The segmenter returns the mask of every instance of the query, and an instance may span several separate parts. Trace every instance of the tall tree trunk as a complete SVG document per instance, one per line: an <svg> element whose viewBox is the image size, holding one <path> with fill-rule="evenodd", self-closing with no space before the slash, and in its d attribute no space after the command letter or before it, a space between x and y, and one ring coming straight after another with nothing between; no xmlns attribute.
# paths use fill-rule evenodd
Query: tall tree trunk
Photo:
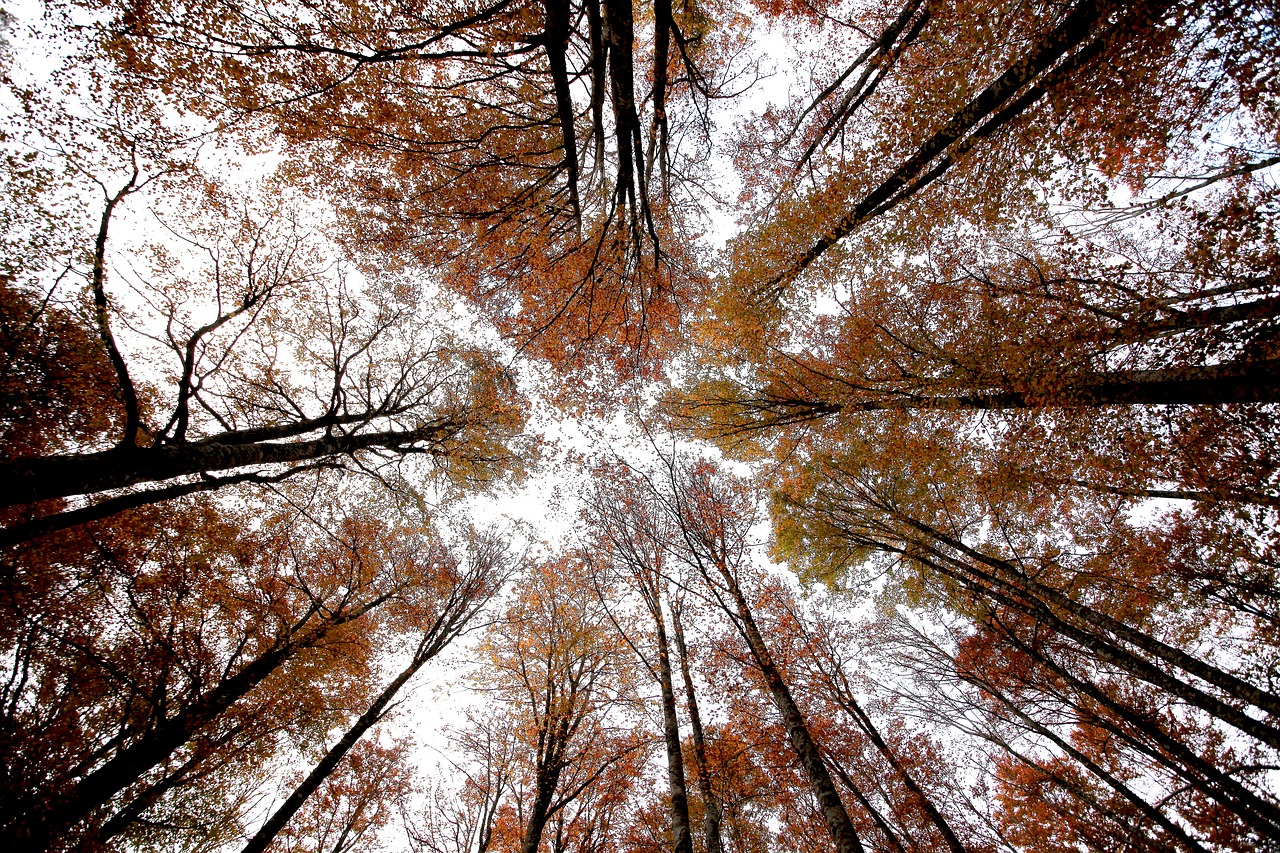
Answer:
<svg viewBox="0 0 1280 853"><path fill-rule="evenodd" d="M1133 729L1128 732L1107 715L1096 714L1073 702L1085 720L1117 735L1125 742L1173 772L1203 794L1237 815L1247 824L1272 840L1280 840L1280 807L1256 794L1189 748L1186 744L1162 730L1157 723L1117 700L1093 683L1079 678L1062 665L1044 653L1027 645L1012 631L996 624L996 629L1021 651L1047 668L1071 688L1112 712ZM1148 739L1149 743L1136 736L1133 731Z"/></svg>
<svg viewBox="0 0 1280 853"><path fill-rule="evenodd" d="M607 27L602 15L601 0L586 0L591 58L590 65L591 73L590 103L594 157L592 172L596 180L602 180L604 168L605 135L603 107L607 89L608 43L606 32Z"/></svg>
<svg viewBox="0 0 1280 853"><path fill-rule="evenodd" d="M555 739L555 733L548 731L547 736L552 741L540 757L535 783L535 797L526 826L521 846L521 853L537 853L545 828L550 816L550 809L563 767L558 759L559 751L558 743Z"/></svg>
<svg viewBox="0 0 1280 853"><path fill-rule="evenodd" d="M655 162L661 179L660 188L665 195L668 190L668 126L666 103L672 15L671 0L654 0L653 8L654 20L653 93L653 115L646 169L651 177L654 173Z"/></svg>
<svg viewBox="0 0 1280 853"><path fill-rule="evenodd" d="M22 459L0 463L0 482L9 483L0 498L1 507L55 498L96 493L142 483L258 465L295 463L348 455L370 448L398 450L422 444L439 445L456 436L465 424L465 418L445 418L411 430L395 430L326 436L310 440L286 442L268 440L292 431L287 427L276 430L247 430L242 433L228 433L210 440L145 448L125 447L92 453ZM309 428L323 429L323 423Z"/></svg>
<svg viewBox="0 0 1280 853"><path fill-rule="evenodd" d="M689 665L688 655L684 637L680 610L677 606L673 611L673 633L679 657L692 733L694 758L698 773L698 784L704 807L704 831L706 838L707 853L724 853L720 833L720 826L722 819L722 807L713 789L706 754L705 735Z"/></svg>
<svg viewBox="0 0 1280 853"><path fill-rule="evenodd" d="M608 51L610 80L615 122L615 134L618 151L617 197L620 206L629 205L633 216L638 215L636 188L636 154L634 142L639 131L634 92L633 44L634 28L632 0L604 0L604 13Z"/></svg>
<svg viewBox="0 0 1280 853"><path fill-rule="evenodd" d="M842 691L837 700L853 715L859 726L901 779L919 805L942 836L952 853L966 853L965 849L945 818L926 794L880 734L873 722L858 703L851 692Z"/></svg>
<svg viewBox="0 0 1280 853"><path fill-rule="evenodd" d="M758 629L746 599L728 566L716 565L727 586L734 603L737 618L753 658L764 677L774 703L781 715L792 746L800 760L818 803L825 824L839 853L862 853L862 846L834 783L808 728L803 716L774 662Z"/></svg>
<svg viewBox="0 0 1280 853"><path fill-rule="evenodd" d="M1101 14L1096 0L1084 0L1076 5L1055 29L1036 42L987 87L953 115L884 181L869 192L791 265L764 283L761 292L776 297L823 253L862 224L910 197L947 171L957 155L1027 110L1047 93L1053 66L1077 48L1081 48L1063 64L1072 69L1094 58L1101 50L1107 32L1092 37ZM1169 2L1159 1L1142 5L1147 19L1157 21ZM1114 27L1139 26L1144 24L1123 13ZM1044 75L1040 85L1031 85L1021 96L1013 97ZM943 156L952 148L951 156Z"/></svg>
<svg viewBox="0 0 1280 853"><path fill-rule="evenodd" d="M956 550L978 563L994 569L998 574L985 572L947 555L936 547L929 548L939 558L975 577L985 584L993 584L1021 595L1039 606L1034 615L1044 612L1057 630L1076 638L1081 629L1053 614L1047 605L1051 604L1088 624L1216 686L1235 698L1251 704L1271 714L1280 716L1280 697L1245 681L1234 675L1162 642L1148 634L1079 602L1057 589L1035 580L1008 561L993 557L966 545L962 542L918 521L899 516L900 520L930 537L935 542ZM1280 732L1261 739L1280 749ZM1130 654L1107 642L1117 653ZM1236 724L1234 717L1220 717ZM1189 701L1195 701L1189 696L1183 696ZM1251 726L1246 731L1256 731Z"/></svg>
<svg viewBox="0 0 1280 853"><path fill-rule="evenodd" d="M669 648L660 601L655 598L656 609L654 615L658 646L659 667L664 725L664 737L667 759L670 800L670 814L673 850L677 853L693 853L687 792L672 676Z"/></svg>
<svg viewBox="0 0 1280 853"><path fill-rule="evenodd" d="M567 68L566 49L570 34L570 5L568 0L545 0L545 27L543 37L553 84L564 153L563 162L567 177L571 208L576 223L581 227L581 208L579 196L579 170L574 111Z"/></svg>
<svg viewBox="0 0 1280 853"><path fill-rule="evenodd" d="M1163 829L1191 853L1208 853L1203 847L1161 811L1056 733L1025 712L988 680L968 674L957 668L963 678L995 698L1031 729L1047 739L1141 811L1144 816Z"/></svg>
<svg viewBox="0 0 1280 853"><path fill-rule="evenodd" d="M365 732L380 720L387 707L407 682L439 650L429 644L430 637L424 637L409 665L394 679L321 760L245 846L242 853L263 853L277 835L306 801L332 773L350 749L358 742Z"/></svg>
<svg viewBox="0 0 1280 853"><path fill-rule="evenodd" d="M1189 703L1228 723L1264 743L1280 749L1280 731L1269 724L1249 716L1239 709L1179 678L1164 669L1108 640L1099 634L1083 629L1059 616L1043 601L990 574L982 573L935 552L936 557L951 564L946 566L922 553L905 554L907 549L890 548L924 566L957 581L979 598L1003 605L1071 639L1100 659L1121 668L1129 674Z"/></svg>
<svg viewBox="0 0 1280 853"><path fill-rule="evenodd" d="M95 243L91 281L94 298L95 316L100 338L115 372L126 417L121 439L117 446L123 448L131 448L136 446L141 424L141 411L138 397L126 363L115 340L109 321L109 308L105 291L106 269L106 251L110 224L115 209L124 197L138 189L139 172L135 164L132 176L116 194L108 198L100 218L99 228Z"/></svg>

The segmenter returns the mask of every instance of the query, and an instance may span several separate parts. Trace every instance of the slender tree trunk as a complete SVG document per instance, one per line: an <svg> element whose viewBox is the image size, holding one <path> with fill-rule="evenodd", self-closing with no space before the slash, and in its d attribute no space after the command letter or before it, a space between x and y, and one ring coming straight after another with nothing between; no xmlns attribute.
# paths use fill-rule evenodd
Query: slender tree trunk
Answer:
<svg viewBox="0 0 1280 853"><path fill-rule="evenodd" d="M1036 613L1044 612L1056 628L1074 638L1083 635L1081 629L1054 615L1047 605L1052 604L1086 623L1214 685L1234 697L1275 715L1280 715L1280 698L1208 663L1190 655L1103 613L1076 601L1059 590L1028 577L1010 562L992 557L917 521L900 518L913 528L982 564L998 571L999 575L980 571L931 547L934 554L986 583L992 583L1024 596L1039 605ZM1244 723L1244 730L1280 749L1280 731L1269 734L1232 715L1220 718L1237 725ZM1146 673L1152 665L1109 643L1108 659L1117 655L1132 657L1144 665L1140 671ZM1096 636L1090 642L1106 642ZM1183 696L1189 701L1196 701L1190 696Z"/></svg>
<svg viewBox="0 0 1280 853"><path fill-rule="evenodd" d="M654 21L653 92L653 114L647 163L647 172L653 176L655 161L661 177L662 192L667 193L668 169L668 125L666 105L672 12L670 0L654 0L653 9Z"/></svg>
<svg viewBox="0 0 1280 853"><path fill-rule="evenodd" d="M1047 604L993 575L981 573L956 561L957 569L952 569L930 560L924 554L912 555L911 559L958 581L978 596L1001 604L1038 622L1071 639L1100 659L1117 666L1134 676L1213 715L1266 744L1280 749L1280 730L1249 716L1239 709L1201 690L1127 650L1057 616ZM1016 595L1022 595L1031 600L1019 600ZM944 560L946 555L936 555Z"/></svg>
<svg viewBox="0 0 1280 853"><path fill-rule="evenodd" d="M920 410L960 411L965 410L1012 410L1067 407L1096 407L1114 405L1219 405L1239 403L1264 403L1280 401L1280 360L1271 359L1206 366L1127 371L1104 374L1055 377L1055 388L1040 391L1021 390L958 391L954 394L915 394L909 389L886 389L868 398L843 401L806 399L798 396L769 395L739 405L775 415L777 425L820 418L844 412Z"/></svg>
<svg viewBox="0 0 1280 853"><path fill-rule="evenodd" d="M857 702L851 693L846 693L838 699L854 717L859 726L900 778L942 836L952 853L966 853L965 849L945 818L928 797L882 737L873 722Z"/></svg>
<svg viewBox="0 0 1280 853"><path fill-rule="evenodd" d="M1074 7L1057 28L1043 37L1006 69L1004 73L956 113L921 145L893 174L873 189L790 266L765 283L764 291L776 296L834 244L864 223L917 192L949 168L952 160L942 155L976 129L969 138L970 146L980 138L987 136L1028 108L1047 93L1043 86L1033 86L1020 97L1013 96L1050 70L1066 54L1089 41L1101 13L1095 0L1084 0ZM1101 48L1101 35L1080 50L1090 58ZM1164 8L1168 3L1156 3L1157 8ZM1136 23L1121 19L1131 26Z"/></svg>
<svg viewBox="0 0 1280 853"><path fill-rule="evenodd" d="M1010 630L999 625L998 629L1018 649L1046 667L1075 690L1112 712L1152 743L1147 743L1104 717L1075 705L1090 722L1114 733L1136 749L1172 771L1206 796L1239 816L1245 822L1269 838L1280 840L1280 808L1251 791L1189 748L1186 744L1165 732L1155 723L1109 695L1094 684L1079 678L1047 655L1027 645Z"/></svg>
<svg viewBox="0 0 1280 853"><path fill-rule="evenodd" d="M664 737L667 759L670 799L670 814L673 850L677 853L693 853L686 783L684 771L682 748L679 731L668 642L659 600L655 598L654 603L658 607L654 615L658 646L658 651L664 725Z"/></svg>
<svg viewBox="0 0 1280 853"><path fill-rule="evenodd" d="M731 572L722 564L718 568L726 583L734 603L740 625L753 658L763 675L775 705L781 715L791 743L803 766L820 809L825 824L839 853L862 853L862 846L834 783L808 728L803 716L773 660L756 625L747 601Z"/></svg>
<svg viewBox="0 0 1280 853"><path fill-rule="evenodd" d="M429 637L424 637L410 664L389 684L369 707L326 754L310 773L245 846L242 853L263 853L277 835L306 801L332 773L350 749L358 742L365 732L380 720L387 707L403 687L422 666L434 656L434 647L428 647Z"/></svg>
<svg viewBox="0 0 1280 853"><path fill-rule="evenodd" d="M606 36L606 27L601 8L601 0L586 0L591 57L591 92L590 103L594 157L592 172L597 180L603 179L604 163L605 135L603 106L607 88L608 40Z"/></svg>
<svg viewBox="0 0 1280 853"><path fill-rule="evenodd" d="M832 762L831 768L849 793L855 798L871 818L894 850L906 853L904 846L894 830L880 813L858 787L849 775L839 764ZM908 836L906 840L914 846L914 842L910 837L909 833L903 833Z"/></svg>
<svg viewBox="0 0 1280 853"><path fill-rule="evenodd" d="M698 773L698 784L704 807L704 831L706 838L707 853L724 853L720 833L720 826L722 819L722 807L713 790L706 753L705 736L690 669L679 607L673 610L673 633L679 657L692 733L694 758Z"/></svg>
<svg viewBox="0 0 1280 853"><path fill-rule="evenodd" d="M961 673L961 676L995 698L1034 731L1050 740L1060 749L1136 807L1150 820L1160 827L1191 853L1207 853L1203 847L1162 812L1072 745L1018 707L997 688L986 680Z"/></svg>
<svg viewBox="0 0 1280 853"><path fill-rule="evenodd" d="M99 229L95 242L92 272L92 289L94 297L95 315L100 338L115 372L122 402L125 409L125 423L119 447L130 448L136 446L141 420L139 400L125 361L114 338L109 321L109 309L105 290L106 268L106 250L110 223L116 207L124 197L137 189L138 172L135 165L131 178L116 194L108 199L100 219Z"/></svg>

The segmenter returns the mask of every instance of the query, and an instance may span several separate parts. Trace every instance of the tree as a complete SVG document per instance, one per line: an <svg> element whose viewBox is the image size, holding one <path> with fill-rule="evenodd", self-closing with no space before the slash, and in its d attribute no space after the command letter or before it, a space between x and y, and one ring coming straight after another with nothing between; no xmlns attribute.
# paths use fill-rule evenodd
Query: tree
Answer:
<svg viewBox="0 0 1280 853"><path fill-rule="evenodd" d="M630 696L632 678L621 641L612 631L585 574L591 570L575 555L532 566L504 621L497 623L487 643L491 660L485 675L489 694L509 707L519 751L519 778L513 784L518 821L511 829L518 832L518 848L525 853L538 853L548 830L559 839L567 821L593 823L591 814L571 812L570 806L581 801L589 804L600 790L619 783L625 789L635 778L632 762L644 746L625 718L617 720Z"/></svg>
<svg viewBox="0 0 1280 853"><path fill-rule="evenodd" d="M182 107L204 118L280 133L311 180L328 187L353 228L351 243L384 248L395 267L412 260L443 273L444 280L523 348L530 348L569 375L594 368L647 377L670 348L685 303L699 294L703 282L683 208L692 204L679 177L698 167L711 131L704 104L724 88L713 70L736 38L713 27L718 10L710 4L654 4L651 40L638 36L633 5L549 0L371 10L338 6L317 17L305 8L227 7L217 2L182 7L91 4L107 13L102 38L133 97L148 103L157 80L173 90ZM637 67L648 67L648 91L637 91ZM671 109L680 100L693 114L681 117ZM690 145L671 141L686 130Z"/></svg>
<svg viewBox="0 0 1280 853"><path fill-rule="evenodd" d="M774 660L756 623L737 576L748 554L748 531L755 519L748 499L708 465L677 467L673 460L668 470L671 493L667 498L684 548L678 553L698 572L746 642L753 661L759 669L773 702L784 721L787 736L804 769L827 830L840 853L860 853L862 845L802 713Z"/></svg>
<svg viewBox="0 0 1280 853"><path fill-rule="evenodd" d="M240 532L239 519L172 506L129 519L134 523L93 529L88 559L64 564L70 548L16 566L6 592L6 643L16 663L5 694L6 807L3 822L22 850L69 846L77 840L125 833L158 799L186 784L209 784L209 771L237 765L245 772L274 751L277 732L327 726L329 702L347 703L372 653L385 615L402 601L406 607L432 577L417 563L417 537L405 530L386 530L368 515L334 519L331 529L287 512L267 519L258 533Z"/></svg>
<svg viewBox="0 0 1280 853"><path fill-rule="evenodd" d="M608 566L639 594L651 621L656 665L629 639L648 671L659 683L668 775L672 848L677 853L692 853L693 848L682 745L677 714L671 650L664 601L668 599L666 570L668 543L674 533L660 503L646 486L646 482L615 463L595 471L596 485L584 513L589 528L600 541L599 553L603 554ZM708 828L708 845L718 843L714 819ZM688 681L685 663L686 686L692 698L692 683Z"/></svg>
<svg viewBox="0 0 1280 853"><path fill-rule="evenodd" d="M416 319L413 307L388 291L358 289L338 272L327 282L309 265L307 241L295 223L257 222L246 214L231 235L215 234L209 243L189 242L207 261L210 308L204 323L191 314L192 282L158 285L152 297L163 331L157 333L178 364L179 376L166 395L174 402L168 418L143 421L137 405L125 404L123 433L112 448L5 460L4 475L10 484L6 505L101 493L139 484L201 477L108 503L109 510L242 482L269 482L279 469L218 478L219 472L255 466L290 465L294 471L337 466L358 454L367 460L421 453L439 461L441 470L464 480L505 468L504 445L519 429L523 419L510 377L489 354L456 348L444 339L436 348L423 347L423 336L431 331ZM103 345L115 361L118 387L126 401L139 397L111 330L104 298L98 314ZM282 369L282 344L295 362L293 376ZM94 265L95 293L102 293L101 257ZM69 517L73 521L104 514L92 510ZM33 531L56 529L56 523L44 522Z"/></svg>
<svg viewBox="0 0 1280 853"><path fill-rule="evenodd" d="M411 618L420 631L408 664L379 694L369 706L351 725L243 848L244 853L262 853L311 797L331 776L368 730L384 719L391 710L393 701L406 684L423 666L441 653L450 643L468 630L479 612L499 590L514 569L497 531L472 535L465 565L445 549L430 555L431 582L425 586L427 606L416 602ZM342 841L335 846L335 853L341 853Z"/></svg>
<svg viewBox="0 0 1280 853"><path fill-rule="evenodd" d="M1078 532L1097 540L1110 529L1111 542L1091 554L1070 541L1071 526L1089 517L1084 510L1065 515L1059 530L1018 516L1015 507L992 500L978 510L965 502L957 465L933 464L941 475L928 489L875 471L877 460L868 458L861 469L846 458L822 463L823 483L810 495L808 508L782 502L786 535L782 546L795 555L799 544L819 555L819 571L860 571L879 553L921 573L921 587L975 624L978 633L962 642L973 647L976 660L1004 661L1008 673L977 678L983 690L1040 700L1044 707L1065 707L1086 731L1103 729L1155 767L1231 814L1259 838L1272 835L1274 804L1243 780L1253 760L1213 746L1224 734L1223 723L1251 740L1249 751L1268 754L1277 747L1274 728L1243 711L1250 705L1266 715L1275 714L1276 698L1232 663L1188 650L1187 639L1204 635L1211 613L1234 624L1248 645L1261 649L1270 630L1246 610L1230 615L1194 592L1182 592L1177 611L1178 635L1158 616L1164 555L1130 541L1115 516L1096 517ZM1114 774L1094 769L1106 765L1076 748L1067 751L1125 802L1185 846L1194 848L1197 842ZM1000 700L1016 713L1020 725L1030 725L1041 716L1036 706ZM992 524L993 538L977 539L976 524ZM1042 737L1057 724L1045 721L1035 731ZM1175 706L1186 716L1175 724L1169 710ZM968 651L955 666L972 669ZM1059 736L1054 747L1066 749L1067 740ZM991 647L1008 648L1003 660Z"/></svg>

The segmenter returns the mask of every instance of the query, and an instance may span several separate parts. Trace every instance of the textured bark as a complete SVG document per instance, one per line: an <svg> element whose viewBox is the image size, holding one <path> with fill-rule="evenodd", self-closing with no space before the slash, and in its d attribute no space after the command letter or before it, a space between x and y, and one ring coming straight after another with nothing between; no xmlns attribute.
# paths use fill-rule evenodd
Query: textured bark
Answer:
<svg viewBox="0 0 1280 853"><path fill-rule="evenodd" d="M688 806L688 797L683 762L682 747L679 731L668 641L660 609L654 615L658 646L659 670L664 726L664 741L666 750L670 799L670 814L673 850L677 853L693 853Z"/></svg>

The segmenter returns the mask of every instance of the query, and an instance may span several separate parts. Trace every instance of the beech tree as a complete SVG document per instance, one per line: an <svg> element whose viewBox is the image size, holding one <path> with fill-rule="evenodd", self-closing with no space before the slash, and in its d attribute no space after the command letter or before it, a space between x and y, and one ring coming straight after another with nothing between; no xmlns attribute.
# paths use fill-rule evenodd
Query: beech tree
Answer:
<svg viewBox="0 0 1280 853"><path fill-rule="evenodd" d="M291 472L342 467L359 454L365 470L376 470L378 459L420 454L437 461L440 470L460 479L488 476L512 464L502 445L519 429L522 417L511 379L490 354L452 347L447 339L425 346L429 328L416 321L413 308L390 293L357 289L337 271L320 272L296 221L255 221L247 212L229 235L216 220L208 243L190 237L188 247L202 254L208 280L157 282L150 294L162 329L156 334L173 359L176 377L171 388L148 389L148 397L172 401L169 414L144 413L131 371L110 329L114 321L104 290L106 229L120 194L105 208L92 273L100 345L115 368L114 396L123 402L118 436L100 436L113 444L108 449L29 456L3 461L7 506L113 491L143 483L170 483L162 488L135 492L38 520L8 533L9 542L144 503L241 483L270 483ZM210 307L192 306L193 292L205 289ZM292 376L280 364L286 353L294 363Z"/></svg>
<svg viewBox="0 0 1280 853"><path fill-rule="evenodd" d="M531 853L545 846L562 850L567 836L587 840L597 837L592 827L620 804L616 786L623 792L635 781L635 760L645 745L623 713L631 697L633 677L622 640L612 630L586 575L589 568L579 556L564 556L556 561L533 566L523 581L521 593L486 643L492 662L486 669L485 691L509 705L514 730L516 767L510 778L512 816L506 821L507 846ZM602 835L597 843L608 844L609 835Z"/></svg>
<svg viewBox="0 0 1280 853"><path fill-rule="evenodd" d="M547 1L382 9L335 7L318 16L305 7L150 6L90 4L107 15L101 36L125 78L145 101L156 81L163 79L183 108L216 121L249 124L281 134L309 178L329 188L351 224L353 244L382 248L393 266L412 261L442 272L442 279L521 346L563 368L565 377L605 365L625 376L648 375L667 352L686 303L700 292L703 278L682 209L696 203L695 172L705 155L711 128L705 103L721 94L733 70L720 67L735 43L733 10L702 3L611 4Z"/></svg>
<svg viewBox="0 0 1280 853"><path fill-rule="evenodd" d="M1056 525L1022 516L1014 502L987 501L967 503L956 462L932 464L938 475L923 491L906 479L878 472L872 459L857 465L847 458L826 460L804 506L783 497L779 509L786 521L784 547L799 557L798 545L821 557L808 565L818 572L858 572L884 555L906 570L919 572L920 595L934 596L975 623L976 634L964 639L955 666L963 672L978 670L972 681L1012 710L1019 725L1036 725L1041 736L1057 727L1034 705L1032 697L1043 697L1044 708L1065 707L1085 730L1104 729L1163 773L1215 804L1262 839L1271 835L1271 800L1247 783L1252 760L1207 746L1232 731L1252 743L1247 754L1268 754L1277 747L1274 727L1267 720L1275 713L1276 697L1239 665L1189 648L1188 641L1209 631L1210 615L1234 625L1243 646L1262 654L1272 627L1246 608L1232 612L1201 590L1163 590L1166 554L1144 542L1119 519L1088 504L1067 510ZM1091 772L1116 794L1186 848L1205 843L1105 771ZM1107 766L1056 735L1055 748L1090 769ZM985 674L1002 655L1013 656L1006 673ZM1182 708L1183 722L1172 727L1160 709ZM1176 617L1161 616L1163 601L1177 601ZM1070 537L1090 535L1094 552ZM981 536L974 525L992 524L992 534Z"/></svg>
<svg viewBox="0 0 1280 853"><path fill-rule="evenodd" d="M418 563L421 540L405 530L386 530L369 515L334 519L332 529L284 512L254 533L236 533L242 520L207 509L165 507L121 525L84 531L86 541L31 553L24 562L9 567L6 601L7 645L16 663L6 687L6 831L25 849L60 848L126 833L170 790L196 784L218 767L247 771L274 751L277 733L329 725L331 703L345 704L368 687L358 682L397 608L407 615L431 607L433 575ZM74 545L89 546L76 556Z"/></svg>
<svg viewBox="0 0 1280 853"><path fill-rule="evenodd" d="M499 590L512 571L511 559L497 533L472 534L464 562L442 548L429 555L431 575L423 602L416 602L407 619L420 630L411 634L412 652L408 663L377 696L369 706L351 725L245 845L244 853L261 853L328 780L366 733L390 713L393 701L413 676L469 628L479 612ZM348 834L360 835L352 829L362 820L368 821L363 805L353 812L350 825L343 828L333 850L342 850ZM389 761L391 756L383 757L372 747L371 759ZM374 809L383 805L375 801Z"/></svg>

